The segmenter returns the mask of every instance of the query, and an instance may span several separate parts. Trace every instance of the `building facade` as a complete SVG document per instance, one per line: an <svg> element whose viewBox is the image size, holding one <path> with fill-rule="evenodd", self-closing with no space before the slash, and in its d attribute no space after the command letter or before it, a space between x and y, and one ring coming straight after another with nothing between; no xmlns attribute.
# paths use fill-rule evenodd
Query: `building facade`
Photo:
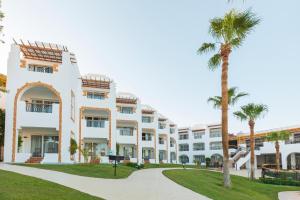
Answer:
<svg viewBox="0 0 300 200"><path fill-rule="evenodd" d="M118 150L119 155L123 155L126 161L141 163L177 162L177 152L175 138L177 134L177 126L150 106L141 104L139 98L133 94L117 92L115 82L106 76L93 74L81 75L77 63L75 55L64 46L39 42L22 44L12 44L8 59L6 88L8 91L6 95L6 129L4 161L9 162L71 163L78 162L96 162L109 163L108 155L115 155ZM74 156L70 154L71 141L76 141L79 149Z"/></svg>
<svg viewBox="0 0 300 200"><path fill-rule="evenodd" d="M107 76L94 74L80 75L75 55L64 46L39 42L22 44L12 44L8 60L6 87L7 93L1 95L1 102L5 102L6 117L5 122L4 162L73 163L85 162L110 163L108 156L118 154L124 156L126 162L145 163L195 163L206 164L208 159L211 167L222 167L223 154L221 124L199 125L177 128L177 125L149 105L142 104L139 98L132 93L117 92L115 82ZM255 143L256 167L275 163L275 150L274 143L265 140L265 136L273 131L286 130L291 133L290 139L286 141L280 141L281 163L283 169L300 169L300 125L259 132L255 134ZM229 150L232 167L236 169L249 168L250 157L249 150L249 134L230 135ZM71 156L70 147L75 142L79 146L76 153Z"/></svg>

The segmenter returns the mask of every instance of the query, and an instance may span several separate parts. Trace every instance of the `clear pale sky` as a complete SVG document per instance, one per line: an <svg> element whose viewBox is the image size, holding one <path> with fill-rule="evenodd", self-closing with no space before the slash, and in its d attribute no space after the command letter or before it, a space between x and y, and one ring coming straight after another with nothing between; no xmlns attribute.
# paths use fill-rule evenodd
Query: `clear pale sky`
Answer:
<svg viewBox="0 0 300 200"><path fill-rule="evenodd" d="M186 1L178 0L93 0L78 1L56 0L4 0L1 7L6 16L3 23L6 44L0 46L0 72L6 73L6 64L9 48L13 38L34 41L40 41L57 43L65 45L76 54L81 73L98 73L107 75L116 81L118 91L126 91L131 92L139 96L143 103L151 105L162 113L181 126L186 126L198 123L220 122L220 112L212 108L206 101L209 96L220 95L220 70L213 72L208 70L207 65L208 56L200 56L195 53L202 42L211 40L208 34L208 20L214 17L221 16L232 7L242 10L250 8L262 18L262 22L248 38L240 49L233 51L230 60L229 82L231 86L238 86L241 91L249 92L251 96L242 100L240 104L251 102L268 104L270 112L256 124L257 130L300 124L300 71L299 60L300 28L300 0L277 0L273 1L251 0L234 0L234 3L229 3L225 0L190 0ZM230 130L236 132L248 130L247 123L242 123L230 115ZM240 105L236 105L231 111L237 110Z"/></svg>

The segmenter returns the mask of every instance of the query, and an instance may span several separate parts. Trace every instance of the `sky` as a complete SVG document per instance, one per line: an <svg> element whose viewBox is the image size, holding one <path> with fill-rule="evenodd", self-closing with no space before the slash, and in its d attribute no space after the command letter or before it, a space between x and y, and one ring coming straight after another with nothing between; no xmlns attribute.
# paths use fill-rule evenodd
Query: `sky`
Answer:
<svg viewBox="0 0 300 200"><path fill-rule="evenodd" d="M241 91L250 93L249 97L243 99L234 107L230 109L229 118L229 128L231 132L248 131L248 126L246 122L241 122L233 117L232 112L238 110L240 106L250 102L268 104L269 111L264 118L257 120L256 129L260 130L300 124L300 71L299 60L300 28L300 0L276 0L272 1L252 0L234 0L230 3L225 0L123 0L87 0L83 1L75 0L2 0L2 10L5 14L5 18L2 22L5 44L0 44L0 73L6 73L8 52L13 38L22 40L50 42L65 45L76 54L81 74L92 73L106 74L116 82L118 91L133 93L141 99L142 103L150 105L169 118L180 126L190 126L195 124L218 123L221 117L220 112L207 103L207 97L221 94L220 69L211 72L206 65L210 55L199 55L195 52L203 42L213 41L208 32L209 20L215 17L221 17L229 10L233 8L240 10L252 9L262 20L259 26L247 38L242 47L233 51L230 57L229 74L229 85L238 87Z"/></svg>

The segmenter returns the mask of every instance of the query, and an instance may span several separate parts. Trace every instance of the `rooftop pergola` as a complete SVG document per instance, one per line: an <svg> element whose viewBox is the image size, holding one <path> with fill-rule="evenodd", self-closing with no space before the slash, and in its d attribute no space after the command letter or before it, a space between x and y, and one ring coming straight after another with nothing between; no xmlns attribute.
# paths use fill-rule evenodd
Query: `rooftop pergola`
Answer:
<svg viewBox="0 0 300 200"><path fill-rule="evenodd" d="M138 101L137 97L132 94L128 93L119 93L116 98L116 103L127 104L137 104L137 99Z"/></svg>
<svg viewBox="0 0 300 200"><path fill-rule="evenodd" d="M82 87L94 88L109 89L110 89L110 81L103 80L89 79L85 78L81 78L82 82Z"/></svg>
<svg viewBox="0 0 300 200"><path fill-rule="evenodd" d="M62 63L62 53L65 52L69 52L69 51L66 46L62 46L62 45L48 43L42 42L32 42L28 41L24 43L21 39L19 44L16 40L14 40L15 44L19 46L21 51L23 54L24 58L29 59L45 61L57 63ZM71 53L70 52L71 57L70 58L71 63L77 63L75 56L75 54Z"/></svg>

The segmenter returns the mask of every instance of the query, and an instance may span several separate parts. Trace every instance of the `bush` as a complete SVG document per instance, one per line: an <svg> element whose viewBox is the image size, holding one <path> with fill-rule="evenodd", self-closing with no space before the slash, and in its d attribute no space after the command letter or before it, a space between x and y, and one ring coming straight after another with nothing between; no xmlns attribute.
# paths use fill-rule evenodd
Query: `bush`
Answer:
<svg viewBox="0 0 300 200"><path fill-rule="evenodd" d="M125 163L125 166L132 167L133 168L140 169L144 168L144 164L142 164L138 165L137 163L127 162L129 163Z"/></svg>
<svg viewBox="0 0 300 200"><path fill-rule="evenodd" d="M286 179L274 178L259 178L259 181L266 184L282 185L293 186L300 186L300 181L290 180Z"/></svg>

